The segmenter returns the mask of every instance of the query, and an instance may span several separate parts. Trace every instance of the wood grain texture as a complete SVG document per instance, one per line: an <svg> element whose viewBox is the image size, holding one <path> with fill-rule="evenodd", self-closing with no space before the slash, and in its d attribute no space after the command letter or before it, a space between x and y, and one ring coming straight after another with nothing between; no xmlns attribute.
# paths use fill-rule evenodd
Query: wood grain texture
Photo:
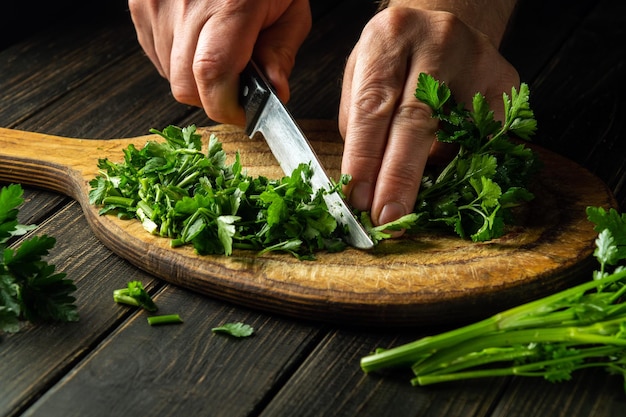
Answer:
<svg viewBox="0 0 626 417"><path fill-rule="evenodd" d="M538 197L529 207L524 225L513 229L500 239L478 244L454 236L437 234L419 234L385 242L369 252L352 249L339 253L319 253L317 261L300 261L288 254L269 254L260 256L250 251L237 251L231 256L198 256L190 247L171 249L169 240L148 234L137 221L124 221L112 216L99 216L96 208L88 203L88 181L97 174L97 159L107 157L115 162L122 159L121 150L131 143L141 147L148 140L158 140L158 136L108 140L74 139L3 129L0 134L3 146L0 156L0 180L25 183L64 193L79 201L93 231L106 246L135 265L167 281L206 294L248 306L298 317L327 321L375 325L409 325L470 319L468 311L479 317L517 303L549 293L569 284L587 270L587 260L591 254L596 234L586 219L584 209L589 205L609 207L614 204L611 193L602 182L580 167L559 156L539 149L545 168L534 189ZM262 139L251 140L237 127L222 125L203 129L205 140L213 132L220 138L229 156L239 150L249 174L277 178L283 174ZM338 177L342 143L333 123L322 121L304 121L303 127L331 176Z"/></svg>
<svg viewBox="0 0 626 417"><path fill-rule="evenodd" d="M90 354L28 410L28 416L83 416L98 417L121 416L157 416L161 417L198 416L244 417L253 415L263 398L270 395L285 374L290 372L313 347L320 331L317 326L306 326L293 320L282 320L245 309L236 309L182 289L171 286L154 297L161 314L180 313L184 321L182 325L162 326L148 326L146 312L138 311L128 320L120 324L104 342L94 347ZM254 326L255 334L251 339L240 340L212 333L212 328L231 321L242 321Z"/></svg>

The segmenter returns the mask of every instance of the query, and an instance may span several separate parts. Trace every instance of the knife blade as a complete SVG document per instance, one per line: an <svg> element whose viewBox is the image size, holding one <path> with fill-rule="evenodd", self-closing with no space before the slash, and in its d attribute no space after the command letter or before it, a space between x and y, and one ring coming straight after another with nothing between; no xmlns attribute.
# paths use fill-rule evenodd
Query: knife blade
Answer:
<svg viewBox="0 0 626 417"><path fill-rule="evenodd" d="M311 184L314 192L322 188L327 190L332 187L331 181L306 137L288 110L276 95L273 88L254 62L251 61L242 73L240 79L240 101L246 113L246 134L251 137L258 131L262 134L274 156L280 165L284 173L288 175L302 163L310 164L312 171ZM346 240L348 244L360 249L371 249L374 245L368 233L356 218L344 200L336 191L323 195L330 213L340 225L344 225L348 233Z"/></svg>

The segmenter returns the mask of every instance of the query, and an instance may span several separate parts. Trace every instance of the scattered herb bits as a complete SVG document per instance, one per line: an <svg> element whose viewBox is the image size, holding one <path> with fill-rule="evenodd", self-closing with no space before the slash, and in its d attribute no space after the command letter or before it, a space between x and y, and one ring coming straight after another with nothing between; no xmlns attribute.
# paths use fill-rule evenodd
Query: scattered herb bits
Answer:
<svg viewBox="0 0 626 417"><path fill-rule="evenodd" d="M222 325L218 327L212 328L213 333L220 333L239 338L242 338L252 336L254 333L254 329L249 325L239 322L232 323L227 323Z"/></svg>
<svg viewBox="0 0 626 417"><path fill-rule="evenodd" d="M183 323L183 321L179 314L169 314L167 315L161 315L149 316L147 319L149 325L153 326L173 324L179 324Z"/></svg>
<svg viewBox="0 0 626 417"><path fill-rule="evenodd" d="M151 297L147 292L140 281L129 281L126 288L115 290L113 293L113 298L115 302L132 306L140 307L150 312L154 312L158 309Z"/></svg>

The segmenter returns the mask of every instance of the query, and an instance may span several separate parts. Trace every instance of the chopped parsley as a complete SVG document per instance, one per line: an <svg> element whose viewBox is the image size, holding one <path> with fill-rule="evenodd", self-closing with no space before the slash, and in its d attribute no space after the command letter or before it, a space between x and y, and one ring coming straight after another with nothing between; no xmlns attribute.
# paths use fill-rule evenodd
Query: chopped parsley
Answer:
<svg viewBox="0 0 626 417"><path fill-rule="evenodd" d="M171 239L171 246L193 245L197 253L231 255L235 249L247 249L263 253L273 251L288 252L301 259L313 259L318 250L337 252L346 248L346 232L329 213L322 194L336 192L351 179L344 174L331 190L312 192L310 164L303 164L281 179L248 176L242 166L238 152L230 165L217 137L211 134L207 150L203 152L201 138L194 125L183 128L170 126L162 131L151 129L166 142L149 141L141 150L131 145L124 150L124 161L118 164L105 159L99 159L100 174L90 182L90 202L101 207L100 214L116 213L120 218L137 218L148 232ZM495 120L483 96L476 93L471 111L455 103L448 87L425 74L420 74L415 96L432 108L433 114L442 123L437 135L439 141L459 144L459 152L449 165L435 175L429 173L424 177L414 212L388 224L373 227L367 213L359 214L375 243L390 237L389 231L405 229L420 231L444 226L465 238L482 241L501 236L512 219L511 210L534 197L525 186L538 166L537 156L530 150L510 140L509 135L527 139L534 133L536 122L528 103L529 89L524 83L518 92L513 88L511 96L503 95L506 118L503 123Z"/></svg>

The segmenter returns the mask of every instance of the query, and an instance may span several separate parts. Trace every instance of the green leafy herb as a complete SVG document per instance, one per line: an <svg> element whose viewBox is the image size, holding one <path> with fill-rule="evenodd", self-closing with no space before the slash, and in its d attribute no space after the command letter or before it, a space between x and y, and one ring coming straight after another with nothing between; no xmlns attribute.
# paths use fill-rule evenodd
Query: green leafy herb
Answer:
<svg viewBox="0 0 626 417"><path fill-rule="evenodd" d="M158 308L140 281L129 281L126 288L114 290L113 294L113 298L115 302L133 306L140 307L150 312L155 312Z"/></svg>
<svg viewBox="0 0 626 417"><path fill-rule="evenodd" d="M479 93L474 96L471 111L456 103L448 87L427 74L421 73L414 96L431 107L433 117L441 121L437 136L438 141L457 144L459 149L454 159L441 172L426 172L414 211L418 216L414 230L421 230L437 227L443 227L453 230L462 237L468 237L475 241L484 241L501 236L505 231L505 225L511 222L513 209L531 200L534 195L526 188L539 166L539 159L532 150L511 140L511 135L528 140L536 131L536 121L529 105L529 87L522 83L519 93L514 87L510 96L503 94L505 118L504 122L496 121L485 98Z"/></svg>
<svg viewBox="0 0 626 417"><path fill-rule="evenodd" d="M147 319L149 325L154 326L158 325L177 324L183 323L183 321L179 314L169 314L167 315L163 315L149 316Z"/></svg>
<svg viewBox="0 0 626 417"><path fill-rule="evenodd" d="M11 238L23 235L37 226L22 226L17 219L19 205L23 203L23 189L18 185L12 184L0 189L0 261L0 332L18 332L20 319L34 322L77 321L78 315L72 294L76 288L72 281L66 278L66 274L55 272L55 266L47 263L44 259L56 243L55 238L44 235L23 240L18 248L14 249L7 246Z"/></svg>
<svg viewBox="0 0 626 417"><path fill-rule="evenodd" d="M554 382L569 380L573 371L591 367L603 367L610 373L620 375L626 380L626 252L626 217L613 209L607 211L603 208L589 207L586 215L599 231L595 254L601 269L593 274L593 280L502 312L482 321L387 350L382 349L361 359L361 368L367 372L393 367L404 366L411 368L415 376L412 380L413 385L424 385L448 381L494 376L512 375L541 377Z"/></svg>
<svg viewBox="0 0 626 417"><path fill-rule="evenodd" d="M328 192L340 192L340 187L350 179L344 176L333 189L312 192L311 180L312 170L308 164L302 164L289 175L277 180L271 180L264 177L252 177L245 174L237 152L232 164L226 164L227 158L221 144L215 136L211 136L206 152L202 151L201 137L193 125L183 129L170 126L162 131L150 130L166 139L161 143L150 141L140 150L131 145L124 152L124 163L114 163L106 159L99 160L100 175L91 181L90 202L102 206L100 214L114 213L123 218L135 218L141 221L145 229L154 234L171 238L173 246L191 244L199 254L231 254L234 249L247 249L259 251L286 251L302 259L312 259L316 250L338 251L344 248L343 231L329 213L323 195Z"/></svg>
<svg viewBox="0 0 626 417"><path fill-rule="evenodd" d="M100 214L115 213L122 218L137 218L149 233L171 238L172 246L192 245L199 254L231 254L236 249L249 249L263 253L271 251L288 252L301 259L313 259L317 250L339 251L344 249L346 232L329 213L323 194L336 192L351 179L344 175L332 189L312 192L310 165L302 164L289 175L277 180L246 176L238 152L232 165L226 163L227 158L217 137L211 136L206 153L202 151L201 137L194 126L183 128L170 126L162 131L152 130L166 142L149 141L142 150L131 146L124 150L124 163L114 163L106 159L99 160L100 174L90 182L90 202L101 206ZM444 227L477 241L485 241L502 235L512 218L512 209L534 198L526 186L538 166L538 159L531 150L510 140L510 134L527 140L536 130L536 122L528 103L529 91L525 84L503 97L506 118L503 123L495 120L484 97L476 93L471 111L455 103L448 86L425 74L420 74L415 96L430 106L441 127L437 134L438 140L458 144L458 154L442 171L425 175L414 213L389 224L375 227L370 222L366 225L375 243L390 237L389 231L404 229L421 230Z"/></svg>
<svg viewBox="0 0 626 417"><path fill-rule="evenodd" d="M254 332L254 328L249 325L239 322L233 323L227 323L222 325L218 327L212 328L213 333L221 333L229 335L235 337L240 338L252 336Z"/></svg>

